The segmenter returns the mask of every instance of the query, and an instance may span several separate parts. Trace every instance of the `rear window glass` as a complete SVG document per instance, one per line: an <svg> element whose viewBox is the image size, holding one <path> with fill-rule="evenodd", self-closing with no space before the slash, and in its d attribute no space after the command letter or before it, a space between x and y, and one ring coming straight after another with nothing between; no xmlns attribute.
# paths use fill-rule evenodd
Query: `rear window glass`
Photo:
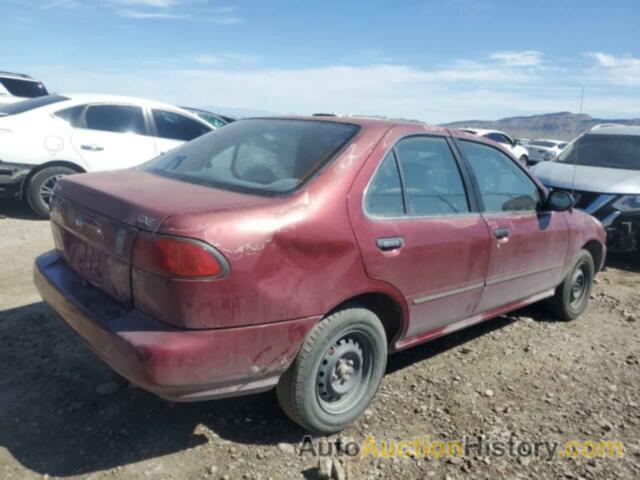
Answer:
<svg viewBox="0 0 640 480"><path fill-rule="evenodd" d="M19 97L32 98L40 97L48 95L48 92L42 83L34 81L5 78L0 78L0 82L11 95Z"/></svg>
<svg viewBox="0 0 640 480"><path fill-rule="evenodd" d="M241 120L175 149L141 166L142 170L168 177L217 188L266 194L286 193L295 190L335 155L360 129L355 125L320 121L276 119L250 119Z"/></svg>
<svg viewBox="0 0 640 480"><path fill-rule="evenodd" d="M31 110L49 105L67 100L69 98L59 95L47 95L49 96L40 97L32 99L20 101L18 102L2 106L0 106L0 116L14 115L26 112Z"/></svg>
<svg viewBox="0 0 640 480"><path fill-rule="evenodd" d="M556 160L557 162L597 167L636 170L640 170L640 136L632 135L587 134L567 146L559 155Z"/></svg>

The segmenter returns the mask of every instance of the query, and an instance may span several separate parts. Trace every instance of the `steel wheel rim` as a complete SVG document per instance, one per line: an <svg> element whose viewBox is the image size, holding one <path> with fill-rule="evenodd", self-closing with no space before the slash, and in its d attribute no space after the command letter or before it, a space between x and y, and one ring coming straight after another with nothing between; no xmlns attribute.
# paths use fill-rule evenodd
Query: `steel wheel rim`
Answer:
<svg viewBox="0 0 640 480"><path fill-rule="evenodd" d="M65 175L62 174L57 174L49 177L44 181L40 188L39 195L45 205L48 206L50 205L53 194L54 189L59 179Z"/></svg>
<svg viewBox="0 0 640 480"><path fill-rule="evenodd" d="M316 396L319 404L325 412L334 415L341 414L348 411L362 399L365 394L372 375L373 368L373 346L370 337L361 331L351 331L336 338L325 351L316 372Z"/></svg>
<svg viewBox="0 0 640 480"><path fill-rule="evenodd" d="M570 291L570 304L572 308L576 308L580 306L586 295L588 285L587 274L585 265L581 265L573 273Z"/></svg>

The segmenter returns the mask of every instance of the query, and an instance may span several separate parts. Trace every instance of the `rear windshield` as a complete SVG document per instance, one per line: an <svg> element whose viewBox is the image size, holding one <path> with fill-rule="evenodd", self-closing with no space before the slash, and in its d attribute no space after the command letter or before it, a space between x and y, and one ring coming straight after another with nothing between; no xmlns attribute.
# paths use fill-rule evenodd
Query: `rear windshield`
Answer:
<svg viewBox="0 0 640 480"><path fill-rule="evenodd" d="M360 129L354 125L331 122L304 120L272 119L248 119L235 122L173 150L141 166L142 170L168 177L211 187L264 194L288 193L294 191L332 158Z"/></svg>
<svg viewBox="0 0 640 480"><path fill-rule="evenodd" d="M640 170L640 136L632 135L587 134L567 146L560 154L555 161L565 163L597 167L633 170Z"/></svg>
<svg viewBox="0 0 640 480"><path fill-rule="evenodd" d="M48 92L42 83L35 81L5 78L0 78L0 82L11 95L19 97L34 98L48 95Z"/></svg>
<svg viewBox="0 0 640 480"><path fill-rule="evenodd" d="M14 115L26 112L31 110L49 105L67 100L69 98L59 95L50 95L46 96L25 100L2 106L0 106L0 116Z"/></svg>

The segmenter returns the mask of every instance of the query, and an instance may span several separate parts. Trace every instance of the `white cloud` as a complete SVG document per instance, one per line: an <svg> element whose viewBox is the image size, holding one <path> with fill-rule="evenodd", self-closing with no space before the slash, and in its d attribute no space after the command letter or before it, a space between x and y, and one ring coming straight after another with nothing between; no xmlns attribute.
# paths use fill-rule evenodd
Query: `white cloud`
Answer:
<svg viewBox="0 0 640 480"><path fill-rule="evenodd" d="M526 51L504 51L496 52L490 55L490 58L506 65L523 67L526 66L536 66L541 64L543 55L541 52L533 50L528 50Z"/></svg>
<svg viewBox="0 0 640 480"><path fill-rule="evenodd" d="M172 19L174 20L191 18L190 15L182 14L171 13L163 11L159 11L151 12L128 9L122 9L117 11L117 14L125 18L146 20L153 19Z"/></svg>
<svg viewBox="0 0 640 480"><path fill-rule="evenodd" d="M363 66L343 65L330 65L311 68L266 68L246 54L220 53L213 51L175 57L173 61L158 59L153 63L132 65L118 73L107 73L100 71L83 71L83 75L76 75L72 69L52 66L23 65L18 68L46 79L52 91L94 91L138 96L194 106L216 105L276 112L305 114L321 111L331 111L422 119L434 123L473 118L493 118L559 111L578 111L580 86L586 83L584 111L604 118L637 117L640 110L640 91L617 83L589 66L576 66L573 70L546 62L538 67L509 65L490 58L483 60L460 60L438 68L428 69L405 65L372 64ZM623 67L629 62L602 57L607 69Z"/></svg>
<svg viewBox="0 0 640 480"><path fill-rule="evenodd" d="M77 0L52 0L43 4L43 8L48 9L54 9L59 8L64 9L77 8L81 3Z"/></svg>
<svg viewBox="0 0 640 480"><path fill-rule="evenodd" d="M586 55L596 61L596 65L592 70L593 74L598 76L605 80L617 85L628 86L640 86L640 58L636 58L630 55L617 56L600 52L591 52Z"/></svg>
<svg viewBox="0 0 640 480"><path fill-rule="evenodd" d="M181 2L178 0L112 0L112 3L122 5L141 7L164 8L169 8L174 6Z"/></svg>

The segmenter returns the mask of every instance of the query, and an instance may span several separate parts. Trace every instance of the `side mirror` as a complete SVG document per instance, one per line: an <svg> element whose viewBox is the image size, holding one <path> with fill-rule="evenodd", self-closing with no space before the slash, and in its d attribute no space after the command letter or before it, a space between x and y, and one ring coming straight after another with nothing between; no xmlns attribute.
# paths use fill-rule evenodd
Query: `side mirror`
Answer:
<svg viewBox="0 0 640 480"><path fill-rule="evenodd" d="M575 204L575 200L573 196L568 192L561 190L555 190L550 193L547 199L547 206L550 211L556 211L560 212L570 210Z"/></svg>

